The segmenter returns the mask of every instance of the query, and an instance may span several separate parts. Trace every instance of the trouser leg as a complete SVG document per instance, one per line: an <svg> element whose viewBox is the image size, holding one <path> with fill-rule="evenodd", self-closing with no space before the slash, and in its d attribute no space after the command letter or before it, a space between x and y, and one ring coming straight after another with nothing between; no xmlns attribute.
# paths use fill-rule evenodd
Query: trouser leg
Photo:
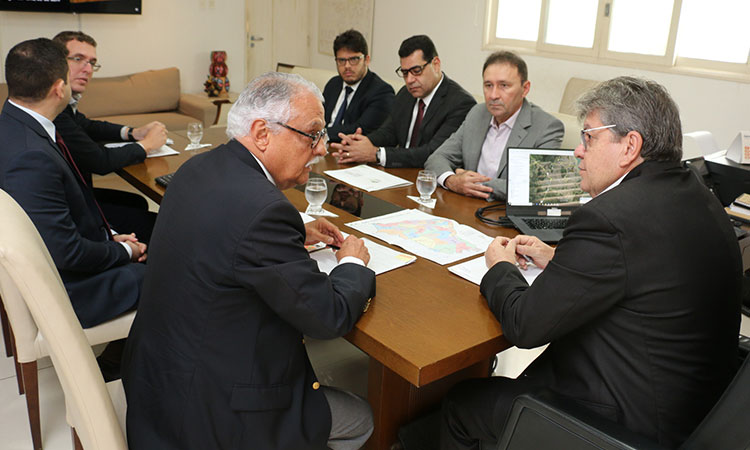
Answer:
<svg viewBox="0 0 750 450"><path fill-rule="evenodd" d="M371 409L367 401L352 393L328 386L321 386L331 409L332 423L331 430L327 446L334 450L355 450L361 448L373 432L373 419Z"/></svg>

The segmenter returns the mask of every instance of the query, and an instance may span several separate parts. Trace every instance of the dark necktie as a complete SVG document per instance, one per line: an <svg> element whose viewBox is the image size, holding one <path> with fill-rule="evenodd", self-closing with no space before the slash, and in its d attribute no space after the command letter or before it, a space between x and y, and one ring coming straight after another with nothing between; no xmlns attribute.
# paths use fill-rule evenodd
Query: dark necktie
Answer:
<svg viewBox="0 0 750 450"><path fill-rule="evenodd" d="M345 96L341 106L334 121L333 126L338 126L342 124L343 120L344 114L348 105L348 99L353 90L350 86L345 86Z"/></svg>
<svg viewBox="0 0 750 450"><path fill-rule="evenodd" d="M422 121L424 113L425 105L422 99L419 99L418 104L418 111L416 119L413 126L412 133L409 145L409 148L414 148L417 144L419 135L419 131Z"/></svg>
<svg viewBox="0 0 750 450"><path fill-rule="evenodd" d="M66 160L80 180L86 190L89 188L82 174L78 168L69 150L65 144L60 134L56 130L56 143L61 150L64 158ZM113 239L111 232L111 228L106 219L101 208L92 192L90 192L93 201L97 209L105 227L109 238Z"/></svg>

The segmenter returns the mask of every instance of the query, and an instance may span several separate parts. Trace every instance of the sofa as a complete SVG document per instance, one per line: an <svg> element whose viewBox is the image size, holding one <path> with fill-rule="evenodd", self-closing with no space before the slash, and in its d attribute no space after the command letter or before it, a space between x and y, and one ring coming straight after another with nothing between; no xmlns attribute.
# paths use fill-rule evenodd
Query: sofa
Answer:
<svg viewBox="0 0 750 450"><path fill-rule="evenodd" d="M217 117L217 106L209 98L202 94L186 94L180 92L180 74L176 67L157 70L153 70L115 77L93 77L79 103L79 110L92 119L104 120L130 126L137 127L156 120L165 124L169 130L179 130L186 129L189 122L200 121L207 127L213 124ZM0 102L7 98L7 85L0 82Z"/></svg>

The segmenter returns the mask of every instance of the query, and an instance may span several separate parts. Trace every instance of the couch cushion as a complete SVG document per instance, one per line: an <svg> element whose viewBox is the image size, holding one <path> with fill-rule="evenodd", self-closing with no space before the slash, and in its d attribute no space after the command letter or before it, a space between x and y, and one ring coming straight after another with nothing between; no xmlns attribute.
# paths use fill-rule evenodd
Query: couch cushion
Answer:
<svg viewBox="0 0 750 450"><path fill-rule="evenodd" d="M176 67L158 70L154 70L116 77L93 78L89 84L79 104L80 111L90 117L100 117L120 115L148 113L162 111L172 111L177 110L180 96L180 86L179 71Z"/></svg>

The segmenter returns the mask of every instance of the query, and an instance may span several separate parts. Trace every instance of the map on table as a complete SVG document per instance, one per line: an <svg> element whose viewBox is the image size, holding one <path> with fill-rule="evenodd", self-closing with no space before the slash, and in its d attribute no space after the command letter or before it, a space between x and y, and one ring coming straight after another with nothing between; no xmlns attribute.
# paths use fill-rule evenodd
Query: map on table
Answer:
<svg viewBox="0 0 750 450"><path fill-rule="evenodd" d="M381 216L349 223L347 225L363 233L373 236L391 244L396 245L416 255L443 265L482 253L486 250L492 239L484 234L468 226L460 224L453 220L431 215L416 209L409 209Z"/></svg>

